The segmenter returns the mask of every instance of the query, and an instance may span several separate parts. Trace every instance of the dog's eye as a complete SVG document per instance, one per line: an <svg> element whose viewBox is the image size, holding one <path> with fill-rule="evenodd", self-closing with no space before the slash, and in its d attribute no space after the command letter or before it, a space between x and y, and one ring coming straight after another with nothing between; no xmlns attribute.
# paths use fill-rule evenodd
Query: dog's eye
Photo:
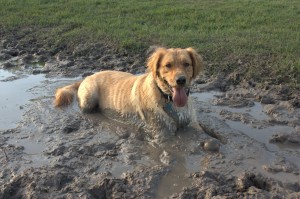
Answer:
<svg viewBox="0 0 300 199"><path fill-rule="evenodd" d="M170 68L172 66L171 63L167 63L165 66L168 68Z"/></svg>
<svg viewBox="0 0 300 199"><path fill-rule="evenodd" d="M187 63L182 64L186 67L189 67L190 65L190 64L186 62Z"/></svg>

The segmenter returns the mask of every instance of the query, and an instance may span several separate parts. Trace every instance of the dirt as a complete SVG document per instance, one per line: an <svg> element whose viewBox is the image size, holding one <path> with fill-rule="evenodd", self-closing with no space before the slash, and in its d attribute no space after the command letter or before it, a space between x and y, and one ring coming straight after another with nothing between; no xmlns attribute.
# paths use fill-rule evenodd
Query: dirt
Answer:
<svg viewBox="0 0 300 199"><path fill-rule="evenodd" d="M53 96L56 88L73 82L97 71L111 69L131 72L137 74L146 71L143 62L145 55L131 56L125 53L118 54L108 46L99 43L78 45L72 52L62 49L50 49L45 45L30 44L25 33L21 38L8 37L0 41L0 108L1 112L0 125L0 198L300 198L300 123L299 92L282 85L274 85L244 81L237 85L233 83L232 76L209 77L204 74L196 80L191 89L195 104L200 129L189 128L181 130L162 145L158 145L142 137L136 128L117 121L111 120L98 113L88 114L81 113L75 101L70 107L59 109L53 108Z"/></svg>

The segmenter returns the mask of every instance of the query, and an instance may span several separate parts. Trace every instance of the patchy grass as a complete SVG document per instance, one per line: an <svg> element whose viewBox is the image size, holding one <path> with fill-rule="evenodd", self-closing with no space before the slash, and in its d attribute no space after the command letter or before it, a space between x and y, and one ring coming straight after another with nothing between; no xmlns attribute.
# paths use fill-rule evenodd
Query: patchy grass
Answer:
<svg viewBox="0 0 300 199"><path fill-rule="evenodd" d="M186 0L146 1L128 0L124 1L114 0L91 0L87 1L75 0L70 1L64 0L0 0L0 27L8 31L15 28L34 27L41 30L45 28L50 31L40 31L40 39L50 39L55 43L64 43L71 48L81 42L92 42L99 41L108 42L120 49L124 49L133 53L139 53L152 45L163 45L169 47L185 47L192 46L196 48L203 54L208 66L207 70L212 74L222 71L229 72L240 72L247 78L252 78L259 81L269 80L279 83L285 82L299 84L300 80L300 5L298 0L250 0L233 0L229 1L221 0L212 1L208 0Z"/></svg>

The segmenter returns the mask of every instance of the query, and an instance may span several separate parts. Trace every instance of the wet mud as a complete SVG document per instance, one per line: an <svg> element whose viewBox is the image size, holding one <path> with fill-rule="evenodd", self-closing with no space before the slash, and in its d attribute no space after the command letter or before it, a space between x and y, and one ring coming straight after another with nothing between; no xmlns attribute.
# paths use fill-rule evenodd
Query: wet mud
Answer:
<svg viewBox="0 0 300 199"><path fill-rule="evenodd" d="M109 119L98 113L88 114L81 113L76 101L69 107L58 109L53 107L54 93L57 87L72 83L81 78L99 70L112 69L140 73L144 71L144 66L136 66L140 61L125 55L115 55L106 48L100 48L101 53L90 54L86 59L83 52L88 47L82 46L69 56L55 55L44 52L34 53L11 48L3 40L0 56L0 109L1 113L0 126L0 198L214 198L300 198L299 170L300 166L300 112L297 95L293 94L286 96L288 91L281 87L273 87L266 89L265 85L256 85L252 82L233 86L229 79L201 77L194 84L191 89L199 124L199 128L188 128L180 130L161 146L141 137L137 129L120 122Z"/></svg>

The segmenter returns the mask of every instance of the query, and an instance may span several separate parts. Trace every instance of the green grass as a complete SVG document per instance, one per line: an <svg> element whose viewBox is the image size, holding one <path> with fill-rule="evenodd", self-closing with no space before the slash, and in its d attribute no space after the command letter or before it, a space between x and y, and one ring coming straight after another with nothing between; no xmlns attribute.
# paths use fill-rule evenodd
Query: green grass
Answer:
<svg viewBox="0 0 300 199"><path fill-rule="evenodd" d="M87 1L77 0L70 1L66 0L0 0L0 26L7 30L15 28L32 27L49 29L40 33L40 38L45 39L50 38L55 42L64 43L71 47L81 42L92 42L99 41L108 42L120 49L125 49L132 53L140 53L152 45L163 45L169 47L185 47L192 46L198 49L203 55L206 61L207 69L210 73L214 74L220 71L225 71L229 72L240 71L248 78L263 80L270 78L279 82L293 82L299 85L300 61L300 5L299 0L214 0L166 0L162 1L128 0L91 0Z"/></svg>

